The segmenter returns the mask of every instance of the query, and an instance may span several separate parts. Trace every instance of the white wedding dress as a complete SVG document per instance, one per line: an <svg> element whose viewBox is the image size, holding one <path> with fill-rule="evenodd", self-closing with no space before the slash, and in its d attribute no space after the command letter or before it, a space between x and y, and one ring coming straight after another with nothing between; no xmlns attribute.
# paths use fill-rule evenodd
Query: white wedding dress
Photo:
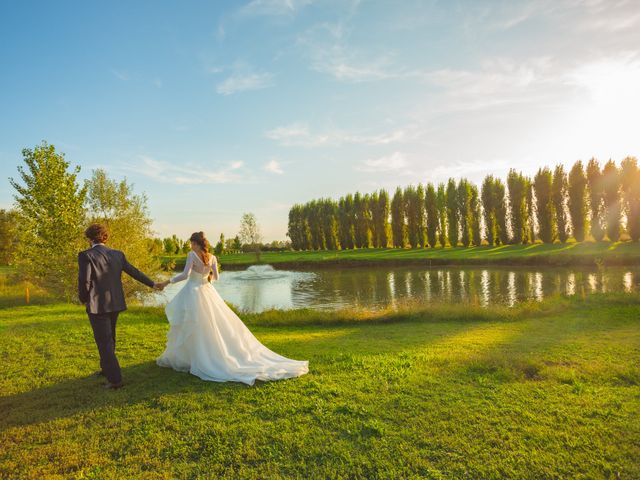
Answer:
<svg viewBox="0 0 640 480"><path fill-rule="evenodd" d="M288 359L270 350L258 341L237 315L231 310L208 280L208 275L212 271L214 281L218 279L217 259L212 255L207 265L195 252L189 251L183 272L170 279L171 284L187 279L186 284L167 305L165 310L170 326L165 350L157 360L158 365L193 374L204 380L221 382L228 381L238 381L252 386L256 380L266 381L297 377L308 373L308 362Z"/></svg>

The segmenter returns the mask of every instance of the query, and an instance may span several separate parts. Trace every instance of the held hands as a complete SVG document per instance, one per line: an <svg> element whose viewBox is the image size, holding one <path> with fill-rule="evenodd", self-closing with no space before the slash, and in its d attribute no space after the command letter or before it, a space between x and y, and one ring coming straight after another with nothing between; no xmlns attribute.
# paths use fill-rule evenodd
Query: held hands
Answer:
<svg viewBox="0 0 640 480"><path fill-rule="evenodd" d="M163 282L158 282L154 283L154 287L153 285L154 290L162 291L170 282L167 280Z"/></svg>

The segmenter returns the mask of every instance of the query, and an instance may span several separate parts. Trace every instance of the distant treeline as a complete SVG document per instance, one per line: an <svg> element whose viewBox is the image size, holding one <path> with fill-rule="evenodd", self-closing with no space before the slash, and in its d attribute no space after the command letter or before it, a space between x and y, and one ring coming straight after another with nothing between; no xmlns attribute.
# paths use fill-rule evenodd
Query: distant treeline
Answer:
<svg viewBox="0 0 640 480"><path fill-rule="evenodd" d="M349 194L337 200L319 199L293 206L289 212L288 235L295 250L327 250L379 247L419 247L524 244L540 240L545 243L565 242L571 237L580 242L589 237L596 241L618 241L624 232L635 242L640 238L640 173L636 158L627 157L618 166L610 159L602 168L596 159L591 159L585 167L581 161L575 162L568 173L561 164L553 170L541 167L532 179L513 169L507 175L506 182L491 175L486 176L480 188L464 178L457 181L452 178L446 183L398 187L392 198L385 189L368 194Z"/></svg>

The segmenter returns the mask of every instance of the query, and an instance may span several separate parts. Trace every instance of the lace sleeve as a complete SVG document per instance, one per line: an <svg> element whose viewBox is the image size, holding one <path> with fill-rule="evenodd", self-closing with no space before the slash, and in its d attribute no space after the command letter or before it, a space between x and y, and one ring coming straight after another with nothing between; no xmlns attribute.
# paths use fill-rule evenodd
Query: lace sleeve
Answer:
<svg viewBox="0 0 640 480"><path fill-rule="evenodd" d="M212 281L215 281L219 279L219 276L218 263L217 259L214 255L212 258L211 273L212 271Z"/></svg>
<svg viewBox="0 0 640 480"><path fill-rule="evenodd" d="M193 252L189 252L187 256L185 267L182 273L176 275L170 279L170 283L176 283L185 280L189 275L193 267L194 260L193 257Z"/></svg>

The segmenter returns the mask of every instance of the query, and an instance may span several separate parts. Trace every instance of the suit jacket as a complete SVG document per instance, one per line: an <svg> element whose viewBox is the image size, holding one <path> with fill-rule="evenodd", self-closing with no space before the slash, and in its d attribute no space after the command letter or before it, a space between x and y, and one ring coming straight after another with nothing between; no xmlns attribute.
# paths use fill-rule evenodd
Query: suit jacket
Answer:
<svg viewBox="0 0 640 480"><path fill-rule="evenodd" d="M128 263L123 252L109 248L102 244L98 244L87 250L80 252L78 256L79 271L78 280L78 292L80 301L85 304L88 313L97 314L122 311L127 309L120 275L123 271L136 280L150 287L154 287L154 282L141 272Z"/></svg>

